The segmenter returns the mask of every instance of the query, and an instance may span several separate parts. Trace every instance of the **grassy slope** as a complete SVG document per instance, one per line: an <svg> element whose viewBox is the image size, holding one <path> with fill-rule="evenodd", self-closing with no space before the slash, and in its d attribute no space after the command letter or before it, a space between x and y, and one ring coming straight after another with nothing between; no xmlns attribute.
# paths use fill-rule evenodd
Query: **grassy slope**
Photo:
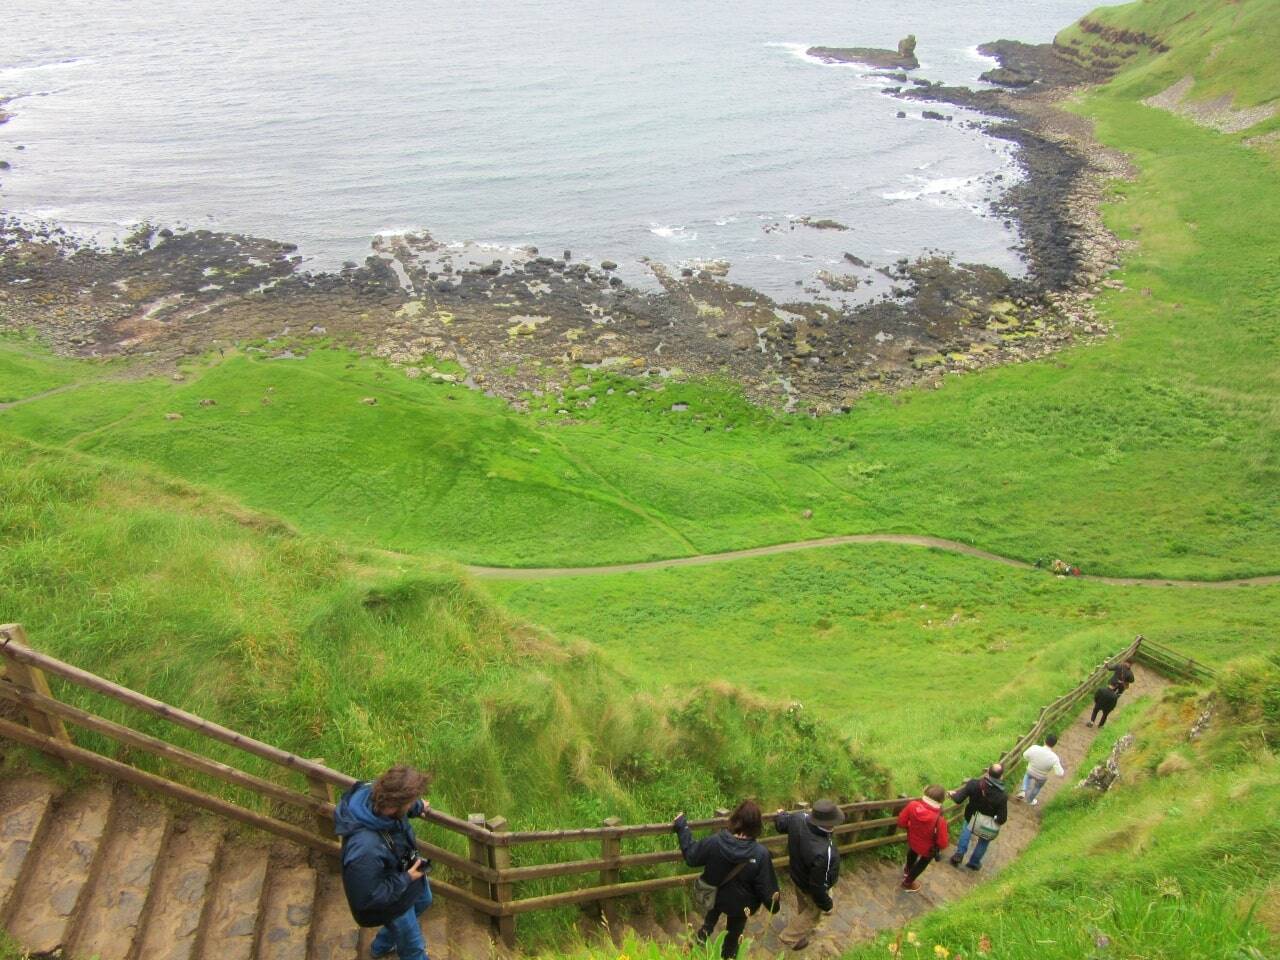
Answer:
<svg viewBox="0 0 1280 960"><path fill-rule="evenodd" d="M1153 710L1116 714L1083 767L1104 761L1117 739L1132 733L1136 744L1120 758L1121 777L1106 795L1083 790L1063 791L1042 809L1043 831L1018 860L966 897L847 953L844 960L1094 960L1266 960L1280 956L1280 832L1273 813L1280 798L1280 765L1275 750L1280 738L1280 657L1240 660L1214 691L1173 688ZM618 949L583 947L553 954L579 960L679 960L684 949L630 941ZM1207 707L1214 711L1207 733L1192 743L1186 737L1191 725ZM741 960L764 960L766 955L746 949ZM719 955L694 951L697 960Z"/></svg>
<svg viewBox="0 0 1280 960"><path fill-rule="evenodd" d="M1194 691L1180 687L1154 715L1097 741L1092 756L1094 763L1103 760L1118 736L1131 726L1137 746L1121 758L1122 780L1105 795L1085 791L1064 794L1045 810L1044 830L1031 849L992 882L978 887L971 897L927 917L913 931L922 946L918 952L903 939L900 956L933 957L936 943L958 956L988 956L991 960L1077 960L1082 957L1152 958L1152 960L1263 960L1280 948L1280 842L1274 811L1280 798L1280 763L1274 753L1280 739L1280 660L1251 659L1229 673L1215 699L1202 699ZM1207 735L1194 743L1186 739L1193 720L1210 703L1216 711ZM868 960L889 955L886 948L896 935L848 954L849 960Z"/></svg>
<svg viewBox="0 0 1280 960"><path fill-rule="evenodd" d="M319 756L354 774L371 774L400 758L436 769L438 802L444 809L506 814L514 825L594 824L607 815L660 820L682 806L706 811L745 791L784 800L802 783L812 792L862 793L879 777L806 717L768 708L725 688L690 687L671 697L637 696L588 644L561 644L504 614L444 566L400 576L360 559L325 539L297 536L278 523L190 487L15 441L0 442L0 622L23 621L37 646L103 675L302 755ZM200 742L194 735L163 728L177 743Z"/></svg>
<svg viewBox="0 0 1280 960"><path fill-rule="evenodd" d="M1245 651L1270 649L1280 617L1280 586L1219 591L1121 588L998 567L973 558L888 546L858 546L700 567L598 577L484 584L514 612L552 628L558 635L590 637L619 665L658 690L692 676L718 676L769 697L813 705L860 747L891 767L902 784L955 779L1007 746L1034 720L1038 708L1139 632L1212 662L1223 662ZM925 737L921 732L936 728L970 731L963 737Z"/></svg>

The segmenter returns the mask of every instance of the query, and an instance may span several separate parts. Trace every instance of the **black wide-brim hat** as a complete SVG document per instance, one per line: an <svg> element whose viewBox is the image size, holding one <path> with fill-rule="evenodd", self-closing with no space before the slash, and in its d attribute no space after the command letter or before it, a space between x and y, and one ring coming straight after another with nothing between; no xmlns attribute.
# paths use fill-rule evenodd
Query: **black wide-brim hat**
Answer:
<svg viewBox="0 0 1280 960"><path fill-rule="evenodd" d="M810 819L819 826L828 829L838 826L844 822L845 814L833 800L823 799L814 803L810 812Z"/></svg>

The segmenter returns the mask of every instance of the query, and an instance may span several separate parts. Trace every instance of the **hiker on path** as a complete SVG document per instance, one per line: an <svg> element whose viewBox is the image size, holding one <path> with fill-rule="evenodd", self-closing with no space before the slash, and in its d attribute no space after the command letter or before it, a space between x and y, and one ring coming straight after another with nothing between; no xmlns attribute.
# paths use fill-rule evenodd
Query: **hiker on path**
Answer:
<svg viewBox="0 0 1280 960"><path fill-rule="evenodd" d="M957 843L957 848L949 862L954 868L961 865L971 840L976 838L974 852L966 865L969 870L978 871L990 842L997 836L1008 815L1008 797L1003 778L1004 769L1001 763L993 763L982 777L971 779L949 795L955 804L965 803L965 823Z"/></svg>
<svg viewBox="0 0 1280 960"><path fill-rule="evenodd" d="M1111 666L1112 678L1110 685L1117 688L1117 695L1124 692L1134 683L1136 678L1133 669L1133 660L1127 660Z"/></svg>
<svg viewBox="0 0 1280 960"><path fill-rule="evenodd" d="M1038 795L1052 773L1060 777L1066 775L1058 754L1053 750L1058 740L1056 734L1051 733L1046 736L1044 745L1032 745L1024 751L1023 758L1027 765L1021 788L1015 799L1024 800L1033 806L1038 804Z"/></svg>
<svg viewBox="0 0 1280 960"><path fill-rule="evenodd" d="M698 943L704 943L711 935L721 915L726 917L727 930L720 956L729 960L738 956L739 942L748 918L763 906L776 915L780 906L780 891L770 852L758 841L763 826L761 810L754 801L745 800L730 814L728 828L695 842L683 812L677 815L673 824L685 862L692 867L703 867L703 873L695 883L694 902L705 918L696 935Z"/></svg>
<svg viewBox="0 0 1280 960"><path fill-rule="evenodd" d="M424 817L428 804L422 795L429 783L428 776L408 766L388 768L376 781L356 783L341 796L334 811L335 831L342 838L341 855L343 887L354 919L360 927L383 927L372 942L371 955L375 959L396 954L400 960L426 960L427 952L418 917L433 903L427 874L431 864L419 857L410 817Z"/></svg>
<svg viewBox="0 0 1280 960"><path fill-rule="evenodd" d="M779 936L781 942L797 951L807 946L824 914L830 913L834 906L830 891L839 878L840 858L831 832L844 821L844 814L832 800L824 799L815 802L809 812L788 813L779 809L775 819L777 830L788 836L789 871L794 890L795 912Z"/></svg>
<svg viewBox="0 0 1280 960"><path fill-rule="evenodd" d="M941 785L931 785L926 788L922 797L907 804L899 814L898 825L907 831L907 852L901 888L909 892L918 892L921 888L918 879L932 860L941 858L941 851L949 845L948 824L940 809L947 793Z"/></svg>
<svg viewBox="0 0 1280 960"><path fill-rule="evenodd" d="M1086 723L1086 727L1093 727L1096 720L1099 730L1104 726L1110 713L1116 706L1119 698L1120 690L1115 683L1096 691L1094 697L1094 706L1090 719Z"/></svg>

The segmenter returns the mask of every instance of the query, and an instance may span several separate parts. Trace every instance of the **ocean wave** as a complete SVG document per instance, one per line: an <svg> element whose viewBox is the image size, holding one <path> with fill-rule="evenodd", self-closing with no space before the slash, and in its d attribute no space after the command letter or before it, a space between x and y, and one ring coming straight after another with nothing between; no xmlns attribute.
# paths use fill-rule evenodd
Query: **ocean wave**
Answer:
<svg viewBox="0 0 1280 960"><path fill-rule="evenodd" d="M678 243L687 243L696 240L698 236L697 232L689 230L682 225L661 225L651 222L650 231L653 235Z"/></svg>
<svg viewBox="0 0 1280 960"><path fill-rule="evenodd" d="M86 65L93 62L91 58L72 57L58 60L35 63L21 64L0 68L0 80L8 80L39 72L67 69Z"/></svg>
<svg viewBox="0 0 1280 960"><path fill-rule="evenodd" d="M967 177L945 177L933 179L912 176L907 179L913 183L907 188L881 193L883 199L894 201L918 201L942 208L963 208L984 213L990 184L986 175Z"/></svg>

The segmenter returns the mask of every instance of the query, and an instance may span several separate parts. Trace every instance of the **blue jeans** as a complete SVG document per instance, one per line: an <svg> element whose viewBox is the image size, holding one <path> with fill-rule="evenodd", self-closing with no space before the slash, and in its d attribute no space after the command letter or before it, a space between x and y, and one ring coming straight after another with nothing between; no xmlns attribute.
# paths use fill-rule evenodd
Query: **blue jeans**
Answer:
<svg viewBox="0 0 1280 960"><path fill-rule="evenodd" d="M382 928L372 942L371 951L374 956L389 954L394 949L400 960L427 960L427 950L419 922L418 917L430 907L433 900L429 880L425 880L422 895L409 910Z"/></svg>
<svg viewBox="0 0 1280 960"><path fill-rule="evenodd" d="M966 820L957 843L957 848L951 859L957 862L962 861L968 848L972 835L971 827ZM978 837L972 856L969 861L969 866L975 869L979 868L991 840Z"/></svg>
<svg viewBox="0 0 1280 960"><path fill-rule="evenodd" d="M1030 803L1035 800L1041 790L1047 781L1035 779L1029 772L1024 775L1021 789L1025 797L1025 802Z"/></svg>

